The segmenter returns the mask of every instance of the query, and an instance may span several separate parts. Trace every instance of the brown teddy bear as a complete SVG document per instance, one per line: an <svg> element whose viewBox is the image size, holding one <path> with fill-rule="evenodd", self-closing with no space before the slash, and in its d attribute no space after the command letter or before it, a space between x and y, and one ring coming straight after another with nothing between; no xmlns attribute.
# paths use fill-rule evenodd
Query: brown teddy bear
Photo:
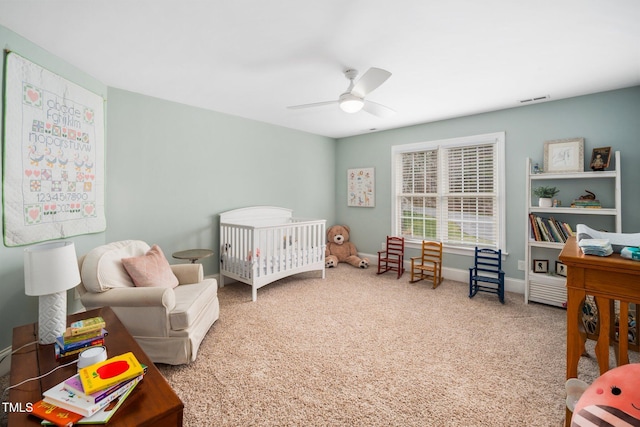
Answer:
<svg viewBox="0 0 640 427"><path fill-rule="evenodd" d="M345 262L357 268L368 268L370 261L366 258L362 259L358 257L356 247L353 243L349 241L349 234L350 230L348 226L344 225L334 225L327 230L327 235L328 243L325 252L325 264L326 268L337 267L339 262Z"/></svg>

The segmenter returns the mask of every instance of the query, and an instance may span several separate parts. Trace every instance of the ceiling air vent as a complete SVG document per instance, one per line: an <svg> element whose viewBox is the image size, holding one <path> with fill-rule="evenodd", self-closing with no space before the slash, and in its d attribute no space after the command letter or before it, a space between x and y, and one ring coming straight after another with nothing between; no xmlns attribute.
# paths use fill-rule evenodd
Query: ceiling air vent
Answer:
<svg viewBox="0 0 640 427"><path fill-rule="evenodd" d="M550 99L550 96L548 95L543 95L545 96L540 96L527 99L520 100L519 103L522 104L537 102L538 102Z"/></svg>

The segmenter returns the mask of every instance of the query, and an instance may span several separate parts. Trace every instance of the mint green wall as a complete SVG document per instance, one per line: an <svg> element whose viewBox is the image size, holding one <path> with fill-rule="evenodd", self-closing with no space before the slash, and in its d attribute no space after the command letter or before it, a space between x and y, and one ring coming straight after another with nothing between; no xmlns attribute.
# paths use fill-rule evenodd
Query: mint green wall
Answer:
<svg viewBox="0 0 640 427"><path fill-rule="evenodd" d="M622 175L622 232L640 232L640 192L637 187L640 181L640 86L631 88L464 117L338 140L336 163L336 216L339 223L348 224L352 230L352 238L361 252L376 253L385 237L391 230L391 146L417 142L443 139L502 131L506 131L506 184L507 244L505 249L509 254L505 267L506 276L523 280L524 272L517 270L517 260L524 259L525 214L525 158L529 157L543 165L543 141L575 137L585 137L585 164L589 161L593 148L607 146L621 152ZM376 208L347 207L346 181L347 169L356 167L376 167ZM445 254L445 267L465 269L471 264L468 257ZM561 194L567 203L572 195Z"/></svg>
<svg viewBox="0 0 640 427"><path fill-rule="evenodd" d="M260 204L290 207L297 216L324 218L332 222L335 214L335 139L310 134L161 100L113 88L109 88L0 25L0 45L20 54L78 84L107 97L106 180L106 232L93 235L73 237L78 255L104 243L124 239L141 239L161 246L172 264L171 252L195 247L218 248L218 212L241 207ZM13 326L37 321L38 299L24 295L23 248L10 248L0 245L0 351L10 346ZM211 257L203 262L206 275L218 272L217 258ZM70 311L80 307L70 291L68 297Z"/></svg>
<svg viewBox="0 0 640 427"><path fill-rule="evenodd" d="M169 259L174 251L192 248L213 248L219 256L219 213L232 209L255 205L283 206L293 209L295 216L334 219L335 157L335 140L297 131L110 88L108 94L109 136L107 194L107 241L135 238L159 244ZM202 260L207 275L218 272L217 256Z"/></svg>
<svg viewBox="0 0 640 427"><path fill-rule="evenodd" d="M0 243L0 351L11 345L12 329L16 326L37 321L38 313L38 297L27 297L24 292L23 247L6 247ZM58 74L95 93L106 96L107 90L106 86L69 64L63 61L4 27L0 26L0 45L3 49L13 51L49 70ZM97 246L104 243L105 239L104 233L73 237L68 239L75 243L77 253L84 253ZM74 299L72 290L68 295L68 311L74 311L81 306ZM4 63L5 57L3 54L0 75L4 82ZM4 102L0 107L0 116L4 117ZM0 216L4 209L3 205L0 209Z"/></svg>

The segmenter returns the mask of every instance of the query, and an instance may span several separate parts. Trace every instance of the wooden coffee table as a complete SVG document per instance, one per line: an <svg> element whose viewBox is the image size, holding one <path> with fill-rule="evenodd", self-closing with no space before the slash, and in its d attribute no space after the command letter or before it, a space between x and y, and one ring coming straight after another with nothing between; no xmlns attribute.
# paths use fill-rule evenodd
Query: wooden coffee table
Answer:
<svg viewBox="0 0 640 427"><path fill-rule="evenodd" d="M161 374L110 308L101 308L69 316L67 322L98 316L103 316L108 334L105 339L108 357L132 351L140 362L148 366L147 373L111 419L107 425L128 426L182 426L184 405ZM17 349L25 344L29 344L11 356L10 385L16 384L28 378L36 377L72 360L74 356L55 361L54 344L44 345L38 344L38 325L35 323L14 328L12 348ZM42 392L52 387L75 374L78 368L72 364L38 380L31 381L10 390L9 400L15 409L9 412L9 426L39 426L41 420L26 411L27 403L34 403L42 399Z"/></svg>

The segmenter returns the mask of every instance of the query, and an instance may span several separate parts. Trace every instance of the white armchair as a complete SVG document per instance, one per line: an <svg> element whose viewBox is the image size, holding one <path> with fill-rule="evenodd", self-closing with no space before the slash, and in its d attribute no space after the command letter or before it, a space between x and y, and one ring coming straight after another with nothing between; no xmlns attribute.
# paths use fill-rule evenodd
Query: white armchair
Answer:
<svg viewBox="0 0 640 427"><path fill-rule="evenodd" d="M178 264L169 266L177 279L178 285L174 287L136 286L122 263L123 258L139 257L149 253L150 247L144 241L128 240L100 246L79 259L82 282L77 287L83 305L88 309L110 306L128 330L147 354L154 362L174 365L188 363L195 360L200 343L210 328L219 316L219 304L217 294L217 283L215 279L204 279L202 264Z"/></svg>

